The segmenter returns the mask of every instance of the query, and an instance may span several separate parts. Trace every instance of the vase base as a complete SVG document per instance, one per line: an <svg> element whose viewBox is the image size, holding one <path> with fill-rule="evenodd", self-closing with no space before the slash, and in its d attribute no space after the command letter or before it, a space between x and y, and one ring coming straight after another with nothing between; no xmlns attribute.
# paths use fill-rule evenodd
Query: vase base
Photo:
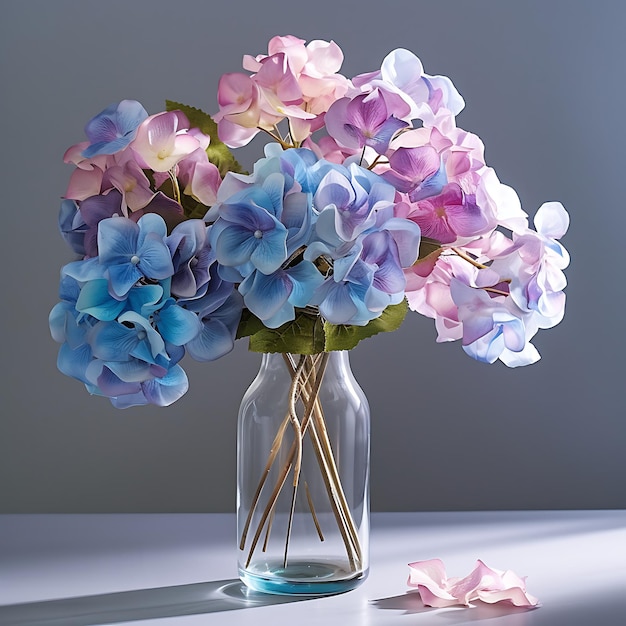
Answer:
<svg viewBox="0 0 626 626"><path fill-rule="evenodd" d="M256 591L273 594L308 596L332 595L351 591L362 583L367 577L368 571L350 572L336 564L321 562L302 561L290 563L285 568L281 563L274 566L267 564L263 571L252 571L248 569L239 569L239 577L246 586Z"/></svg>

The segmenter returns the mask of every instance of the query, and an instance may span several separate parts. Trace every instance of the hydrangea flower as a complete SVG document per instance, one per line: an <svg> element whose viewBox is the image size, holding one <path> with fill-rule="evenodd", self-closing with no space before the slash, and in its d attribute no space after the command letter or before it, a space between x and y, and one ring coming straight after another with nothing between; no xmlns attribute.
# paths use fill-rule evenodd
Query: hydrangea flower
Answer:
<svg viewBox="0 0 626 626"><path fill-rule="evenodd" d="M408 123L395 117L388 108L383 96L375 90L368 94L359 95L353 98L344 98L333 103L325 117L325 121L329 134L339 143L349 148L358 149L368 146L372 148L379 154L385 154L392 138L397 131L408 126Z"/></svg>
<svg viewBox="0 0 626 626"><path fill-rule="evenodd" d="M485 160L483 141L456 124L465 103L449 78L426 74L419 58L405 48L389 52L378 69L349 78L339 74L344 54L335 42L284 36L271 38L266 54L244 56L242 72L223 75L218 86L219 112L212 118L198 109L168 102L168 110L150 116L138 101L126 100L110 106L87 122L87 141L71 145L62 159L75 167L57 218L61 235L80 258L62 268L60 301L50 313L50 333L60 344L58 369L83 382L90 393L109 397L116 407L171 403L185 393L188 383L180 362L186 353L200 361L216 360L231 350L240 329L244 335L258 323L275 330L302 316L316 317L315 326L329 339L333 325L364 326L381 317L377 330L406 309L396 306L406 299L411 309L434 319L438 341L461 340L464 352L487 364L499 360L512 367L534 362L540 357L531 342L537 331L557 325L564 315L568 253L558 240L566 233L570 218L560 203L547 203L536 213L533 230L514 190L503 184ZM273 140L246 175L226 148L244 146L260 131ZM372 333L354 328L349 335L360 338Z"/></svg>
<svg viewBox="0 0 626 626"><path fill-rule="evenodd" d="M174 167L178 162L198 149L200 145L198 139L187 132L189 128L189 122L180 111L171 111L161 113L151 116L144 120L137 130L136 136L132 144L132 149L139 158L140 163L157 172L166 172Z"/></svg>
<svg viewBox="0 0 626 626"><path fill-rule="evenodd" d="M215 251L219 263L226 266L241 266L249 262L255 268L266 274L270 274L278 269L287 258L287 229L274 214L274 207L270 195L261 188L253 187L233 196L227 203L221 204L219 218L213 225L210 236L211 244Z"/></svg>
<svg viewBox="0 0 626 626"><path fill-rule="evenodd" d="M295 307L303 308L309 305L317 288L324 282L324 278L317 268L311 262L304 260L294 266L279 270L267 275L257 270L246 277L240 286L239 291L243 296L245 304L250 311L263 321L268 328L276 328L289 321L295 319Z"/></svg>
<svg viewBox="0 0 626 626"><path fill-rule="evenodd" d="M79 280L83 279L99 278L104 275L108 278L110 291L114 297L123 298L137 281L143 278L159 280L172 276L173 270L171 255L164 241L166 234L165 222L160 216L151 213L145 215L136 223L129 219L112 217L101 221L98 226L98 256L90 261L78 262L65 270Z"/></svg>
<svg viewBox="0 0 626 626"><path fill-rule="evenodd" d="M147 112L139 102L132 100L123 100L116 104L112 104L89 121L84 129L90 143L83 149L82 154L85 158L91 158L95 156L114 154L128 146L135 136L138 127L148 116Z"/></svg>
<svg viewBox="0 0 626 626"><path fill-rule="evenodd" d="M343 60L343 54L335 43L318 40L309 42L290 36L273 38L269 43L267 55L244 56L244 69L253 72L251 76L240 73L225 74L220 80L218 90L219 111L215 116L221 140L231 147L245 146L261 129L272 135L277 125L284 119L289 119L291 139L300 144L314 131L322 127L325 113L334 102L345 94L349 87L349 81L338 73Z"/></svg>
<svg viewBox="0 0 626 626"><path fill-rule="evenodd" d="M206 293L200 298L183 302L182 305L197 315L201 323L200 332L186 344L187 352L197 361L211 361L216 360L228 353L233 349L237 330L243 310L243 301L234 284L227 281L222 280L217 272L216 264L212 264L209 271L210 277Z"/></svg>

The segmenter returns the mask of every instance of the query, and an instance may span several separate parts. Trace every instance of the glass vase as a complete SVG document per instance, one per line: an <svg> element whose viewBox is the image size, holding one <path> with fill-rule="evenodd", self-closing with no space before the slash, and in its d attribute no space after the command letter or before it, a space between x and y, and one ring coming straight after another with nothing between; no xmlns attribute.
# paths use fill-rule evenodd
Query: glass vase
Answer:
<svg viewBox="0 0 626 626"><path fill-rule="evenodd" d="M259 372L242 399L238 424L238 487L237 508L240 578L249 587L258 591L281 594L320 595L340 593L356 588L368 574L369 530L369 407L365 395L353 376L347 350L315 355L263 354Z"/></svg>

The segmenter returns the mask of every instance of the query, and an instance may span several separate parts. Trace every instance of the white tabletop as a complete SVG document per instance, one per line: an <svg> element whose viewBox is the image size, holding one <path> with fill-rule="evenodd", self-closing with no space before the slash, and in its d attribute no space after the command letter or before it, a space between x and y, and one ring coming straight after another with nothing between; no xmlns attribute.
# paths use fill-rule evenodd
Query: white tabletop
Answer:
<svg viewBox="0 0 626 626"><path fill-rule="evenodd" d="M440 624L444 626L483 623L493 626L624 626L626 622L626 511L563 511L555 512L385 513L372 515L370 578L360 588L342 595L313 599L288 598L248 592L236 578L235 517L227 514L105 515L0 515L0 625L82 626L113 623L164 626L293 624L297 626L359 626ZM541 608L526 611L502 605L439 609L424 608L416 591L407 587L408 562L441 557L450 576L465 576L479 558L495 569L510 569L527 578L527 590L541 600Z"/></svg>

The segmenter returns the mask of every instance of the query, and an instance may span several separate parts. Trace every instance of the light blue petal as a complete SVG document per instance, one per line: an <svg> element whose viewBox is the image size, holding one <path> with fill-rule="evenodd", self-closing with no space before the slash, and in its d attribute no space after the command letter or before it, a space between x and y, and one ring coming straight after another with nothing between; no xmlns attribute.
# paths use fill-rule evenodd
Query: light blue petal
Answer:
<svg viewBox="0 0 626 626"><path fill-rule="evenodd" d="M315 231L318 237L328 245L332 249L337 248L345 242L337 233L335 225L337 220L336 215L337 211L335 207L329 207L320 213L315 224Z"/></svg>
<svg viewBox="0 0 626 626"><path fill-rule="evenodd" d="M137 255L139 259L138 267L146 277L156 280L161 280L169 277L173 275L174 269L169 249L165 244L162 239L155 235L149 235L144 241L138 250Z"/></svg>
<svg viewBox="0 0 626 626"><path fill-rule="evenodd" d="M311 194L293 193L286 196L282 217L283 224L288 228L287 249L287 255L289 256L294 253L297 249L309 242L313 221L313 213L311 203Z"/></svg>
<svg viewBox="0 0 626 626"><path fill-rule="evenodd" d="M270 318L278 312L288 299L293 288L293 283L284 271L274 273L268 276L258 271L253 276L246 279L244 301L246 305L251 312L262 320Z"/></svg>
<svg viewBox="0 0 626 626"><path fill-rule="evenodd" d="M90 383L86 376L86 371L89 364L93 359L93 355L90 347L86 343L74 350L72 350L67 344L63 344L59 350L57 361L57 367L62 373L78 380L86 384Z"/></svg>
<svg viewBox="0 0 626 626"><path fill-rule="evenodd" d="M149 116L144 107L138 101L125 99L121 101L117 106L114 119L121 134L126 135L137 129L140 124Z"/></svg>
<svg viewBox="0 0 626 626"><path fill-rule="evenodd" d="M89 340L94 356L105 361L127 361L131 358L130 353L136 347L138 339L136 330L125 326L117 322L100 322L92 328L89 336Z"/></svg>
<svg viewBox="0 0 626 626"><path fill-rule="evenodd" d="M76 313L72 314L68 314L66 318L66 325L65 329L66 337L66 342L73 350L88 342L88 334L95 323L97 323L95 319L89 316L81 316L79 321L75 316L81 314Z"/></svg>
<svg viewBox="0 0 626 626"><path fill-rule="evenodd" d="M218 265L218 275L223 281L231 283L239 283L244 280L244 278L254 272L254 266L248 262L236 268L219 264Z"/></svg>
<svg viewBox="0 0 626 626"><path fill-rule="evenodd" d="M502 329L499 329L489 335L482 337L476 341L468 345L463 345L463 350L471 357L481 362L492 364L498 359L504 348L504 339L502 333Z"/></svg>
<svg viewBox="0 0 626 626"><path fill-rule="evenodd" d="M192 358L198 361L204 362L216 360L233 350L234 344L234 340L230 329L220 320L211 318L203 323L200 333L185 346L187 351Z"/></svg>
<svg viewBox="0 0 626 626"><path fill-rule="evenodd" d="M226 301L216 310L211 314L211 318L223 322L230 330L234 338L238 326L241 318L244 303L242 295L237 291L233 290Z"/></svg>
<svg viewBox="0 0 626 626"><path fill-rule="evenodd" d="M302 308L309 305L314 292L323 284L324 278L312 262L302 261L295 266L290 268L286 272L293 284L293 288L288 300L292 306Z"/></svg>
<svg viewBox="0 0 626 626"><path fill-rule="evenodd" d="M387 183L381 177L376 183L372 185L371 189L368 195L369 206L374 207L379 204L384 205L393 204L395 197L396 190L393 186Z"/></svg>
<svg viewBox="0 0 626 626"><path fill-rule="evenodd" d="M110 361L106 362L106 366L121 380L128 383L140 383L153 378L150 364L137 359L132 359L128 361L118 361L120 362Z"/></svg>
<svg viewBox="0 0 626 626"><path fill-rule="evenodd" d="M124 298L133 286L144 276L137 266L129 263L118 265L113 265L109 267L108 271L110 288L114 296L120 298Z"/></svg>
<svg viewBox="0 0 626 626"><path fill-rule="evenodd" d="M118 315L125 307L127 303L123 300L118 300L113 298L110 294L108 288L108 281L104 279L98 279L87 282L83 287L78 298L76 305L76 309L81 312L91 315L97 319L103 321L111 321L116 319Z"/></svg>
<svg viewBox="0 0 626 626"><path fill-rule="evenodd" d="M189 300L178 300L184 307L197 314L202 318L211 314L217 309L223 305L224 303L234 291L234 284L228 281L221 280L220 276L214 274L212 269L212 275L209 284L210 287L206 294L200 298Z"/></svg>
<svg viewBox="0 0 626 626"><path fill-rule="evenodd" d="M357 209L337 210L335 214L335 229L338 235L346 242L354 240L356 237L375 224L376 218L376 214L366 202Z"/></svg>
<svg viewBox="0 0 626 626"><path fill-rule="evenodd" d="M59 287L59 295L60 299L75 304L80 293L81 287L79 283L73 278L67 275L64 275L62 271Z"/></svg>
<svg viewBox="0 0 626 626"><path fill-rule="evenodd" d="M105 277L105 267L100 264L98 257L72 262L64 266L61 271L62 277L68 276L80 282L85 282L96 279Z"/></svg>
<svg viewBox="0 0 626 626"><path fill-rule="evenodd" d="M142 389L139 393L133 394L121 395L110 399L113 406L118 409L123 409L135 406L144 406L150 403L149 402Z"/></svg>
<svg viewBox="0 0 626 626"><path fill-rule="evenodd" d="M374 287L371 287L367 292L364 303L368 310L374 313L381 313L390 303L390 295Z"/></svg>
<svg viewBox="0 0 626 626"><path fill-rule="evenodd" d="M272 203L268 195L262 190L258 188L252 188L245 191L248 196L255 195L253 202L241 203L236 203L232 197L229 201L220 206L220 218L227 221L245 228L251 231L258 229L265 230L271 229L277 220L272 213L273 208Z"/></svg>
<svg viewBox="0 0 626 626"><path fill-rule="evenodd" d="M324 243L320 241L312 241L307 247L304 253L303 258L308 261L314 261L321 256L324 255L332 256L331 249Z"/></svg>
<svg viewBox="0 0 626 626"><path fill-rule="evenodd" d="M129 262L131 257L136 253L138 245L139 229L138 225L130 219L119 217L112 217L101 220L98 226L98 246L99 258L102 265L106 266L112 263L124 263Z"/></svg>
<svg viewBox="0 0 626 626"><path fill-rule="evenodd" d="M319 302L319 309L322 316L332 324L347 324L357 312L357 308L351 296L349 283L337 283L331 279L327 279L325 283L318 290L315 296L317 298L322 298Z"/></svg>
<svg viewBox="0 0 626 626"><path fill-rule="evenodd" d="M253 232L239 225L231 225L220 232L215 242L215 250L218 262L223 265L228 266L239 266L249 261L252 253L257 245L259 240L254 237Z"/></svg>
<svg viewBox="0 0 626 626"><path fill-rule="evenodd" d="M168 406L184 395L188 389L188 380L185 371L178 365L174 365L169 371L167 375L161 378L156 378L143 384L142 386L146 397L149 402L158 406Z"/></svg>
<svg viewBox="0 0 626 626"><path fill-rule="evenodd" d="M140 313L143 317L147 317L154 311L156 306L165 295L164 288L160 285L140 285L132 288L128 293L126 303L126 309Z"/></svg>
<svg viewBox="0 0 626 626"><path fill-rule="evenodd" d="M286 245L287 231L285 227L281 224L277 224L277 227L273 230L265 232L261 238L256 240L257 244L250 256L250 260L255 267L265 274L270 274L280 268L283 262L287 260L287 249Z"/></svg>
<svg viewBox="0 0 626 626"><path fill-rule="evenodd" d="M285 190L285 180L283 174L278 172L269 175L264 181L262 187L267 194L272 206L272 213L277 219L281 219L283 208L283 198Z"/></svg>
<svg viewBox="0 0 626 626"><path fill-rule="evenodd" d="M362 241L358 238L353 245L346 249L341 257L335 259L333 267L333 278L336 282L340 282L346 279L346 277L353 269L361 254L362 248Z"/></svg>
<svg viewBox="0 0 626 626"><path fill-rule="evenodd" d="M143 246L145 239L151 235L155 236L162 241L167 237L167 227L163 218L159 215L155 213L146 213L138 220L137 224L139 228L139 234L137 243L139 247Z"/></svg>
<svg viewBox="0 0 626 626"><path fill-rule="evenodd" d="M266 327L274 329L281 326L286 323L295 319L295 308L287 301L274 315L264 320L263 321Z"/></svg>
<svg viewBox="0 0 626 626"><path fill-rule="evenodd" d="M386 259L379 264L378 268L373 277L373 285L388 294L391 294L404 292L406 285L406 279L401 268L391 253L389 253Z"/></svg>
<svg viewBox="0 0 626 626"><path fill-rule="evenodd" d="M419 226L412 221L407 219L394 217L384 222L383 229L389 231L397 245L399 261L403 268L409 267L417 260L419 253L419 248L421 237L421 231Z"/></svg>
<svg viewBox="0 0 626 626"><path fill-rule="evenodd" d="M141 392L141 386L140 382L126 382L121 379L105 365L97 379L97 384L102 393L109 397L113 397L121 395L135 394Z"/></svg>
<svg viewBox="0 0 626 626"><path fill-rule="evenodd" d="M70 322L75 324L74 320L75 310L73 305L67 302L59 302L51 310L48 318L51 335L54 340L59 343L64 343L66 340L66 328L68 321L68 317Z"/></svg>
<svg viewBox="0 0 626 626"><path fill-rule="evenodd" d="M182 346L193 339L201 331L201 323L196 314L181 307L175 304L168 305L170 306L165 306L155 314L155 318L158 330L164 340L178 346Z"/></svg>
<svg viewBox="0 0 626 626"><path fill-rule="evenodd" d="M89 159L99 155L103 155L114 154L121 151L129 144L131 139L123 137L119 137L111 140L112 141L100 141L92 144L82 151L82 156Z"/></svg>
<svg viewBox="0 0 626 626"><path fill-rule="evenodd" d="M207 230L207 226L202 220L196 219L189 219L182 222L175 227L170 235L165 240L172 256L176 255L177 263L177 268L188 261L202 249L206 242Z"/></svg>
<svg viewBox="0 0 626 626"><path fill-rule="evenodd" d="M320 183L314 197L314 206L320 212L330 205L342 208L345 208L352 205L356 199L355 191L347 178L337 171L333 169L326 174Z"/></svg>
<svg viewBox="0 0 626 626"><path fill-rule="evenodd" d="M133 324L135 327L134 331L137 337L137 345L134 349L130 351L131 355L149 362L162 364L158 357L160 356L170 360L165 350L165 345L163 339L159 333L151 326L149 321L139 314L132 311L128 311L119 316L119 321Z"/></svg>

